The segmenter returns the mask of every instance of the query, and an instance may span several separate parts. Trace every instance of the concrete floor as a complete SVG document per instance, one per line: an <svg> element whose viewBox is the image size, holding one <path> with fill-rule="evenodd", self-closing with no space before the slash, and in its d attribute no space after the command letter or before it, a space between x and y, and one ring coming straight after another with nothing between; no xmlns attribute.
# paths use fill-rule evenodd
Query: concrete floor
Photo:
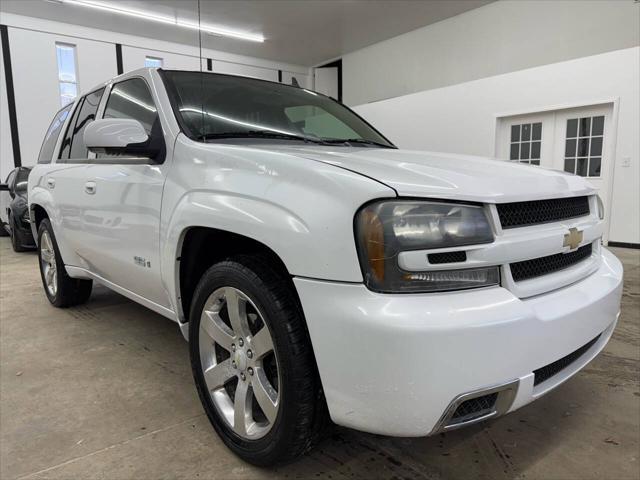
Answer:
<svg viewBox="0 0 640 480"><path fill-rule="evenodd" d="M276 469L259 469L243 463L225 448L204 416L191 377L187 346L174 323L102 287L96 287L88 305L62 311L49 306L42 291L35 253L13 254L8 239L0 239L0 478L119 479L196 478L241 479L252 478L387 479L443 478L530 479L640 479L639 450L640 428L640 251L615 249L625 264L626 275L621 322L605 351L583 371L541 400L502 418L478 426L430 438L412 439L386 438L338 428L310 454L294 464Z"/></svg>

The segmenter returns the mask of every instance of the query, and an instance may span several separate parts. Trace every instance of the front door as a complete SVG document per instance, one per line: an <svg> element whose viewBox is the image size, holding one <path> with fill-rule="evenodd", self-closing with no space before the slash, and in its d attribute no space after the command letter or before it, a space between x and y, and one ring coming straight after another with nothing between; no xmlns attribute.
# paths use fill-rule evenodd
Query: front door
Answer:
<svg viewBox="0 0 640 480"><path fill-rule="evenodd" d="M92 272L104 279L161 306L169 307L168 298L162 286L160 268L160 210L163 190L169 162L155 164L147 159L123 158L104 154L97 157L87 166L83 196L83 204L87 206L83 219L83 247ZM162 131L155 103L145 80L141 78L131 78L113 85L104 108L103 118L126 118L138 120L151 135Z"/></svg>
<svg viewBox="0 0 640 480"><path fill-rule="evenodd" d="M604 204L608 223L609 201L611 178L610 169L614 135L612 131L612 104L574 108L539 113L499 118L496 153L498 157L506 160L563 171L585 177L597 190ZM605 229L604 240L608 241L608 224Z"/></svg>

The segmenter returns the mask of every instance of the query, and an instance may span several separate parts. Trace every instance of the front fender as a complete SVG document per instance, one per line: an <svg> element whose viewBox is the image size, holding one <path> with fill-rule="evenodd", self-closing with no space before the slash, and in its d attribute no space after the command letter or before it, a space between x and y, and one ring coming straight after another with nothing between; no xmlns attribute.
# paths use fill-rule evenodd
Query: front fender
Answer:
<svg viewBox="0 0 640 480"><path fill-rule="evenodd" d="M181 239L190 227L209 227L245 236L266 245L281 258L290 275L336 281L363 282L355 244L353 226L354 215L360 206L374 198L395 197L395 192L384 185L355 173L334 166L284 153L240 146L197 144L181 136L176 143L175 163L165 187L163 202L161 254L163 280L174 306L178 305L179 289L176 259L181 255Z"/></svg>

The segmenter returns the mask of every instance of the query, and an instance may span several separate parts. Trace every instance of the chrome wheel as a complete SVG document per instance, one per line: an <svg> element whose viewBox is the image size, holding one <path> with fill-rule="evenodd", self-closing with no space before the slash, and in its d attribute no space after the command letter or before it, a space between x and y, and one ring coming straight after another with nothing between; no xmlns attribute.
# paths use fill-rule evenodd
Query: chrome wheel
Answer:
<svg viewBox="0 0 640 480"><path fill-rule="evenodd" d="M237 435L245 439L254 440L262 437L270 431L277 417L280 403L280 375L271 334L262 315L252 301L237 288L224 287L214 291L205 302L200 321L199 334L199 346L200 360L204 378L212 402L221 416Z"/></svg>
<svg viewBox="0 0 640 480"><path fill-rule="evenodd" d="M53 243L47 231L44 231L41 236L40 243L40 255L41 269L46 287L50 296L55 297L58 289L58 281L56 260L54 246L53 248Z"/></svg>

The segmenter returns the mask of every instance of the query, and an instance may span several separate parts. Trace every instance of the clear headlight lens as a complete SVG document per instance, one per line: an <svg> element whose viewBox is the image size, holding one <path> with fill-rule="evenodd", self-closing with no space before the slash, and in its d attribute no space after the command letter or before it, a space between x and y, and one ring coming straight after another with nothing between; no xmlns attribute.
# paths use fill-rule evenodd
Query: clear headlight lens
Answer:
<svg viewBox="0 0 640 480"><path fill-rule="evenodd" d="M603 202L600 196L596 195L597 200L597 204L598 216L600 220L603 220L605 216L605 211Z"/></svg>
<svg viewBox="0 0 640 480"><path fill-rule="evenodd" d="M430 292L480 287L499 283L498 267L450 270L410 272L402 270L398 264L398 255L401 251L435 249L490 243L494 240L493 233L483 208L479 206L425 201L401 200L389 200L371 204L363 208L356 217L356 237L361 264L367 287L380 292Z"/></svg>

